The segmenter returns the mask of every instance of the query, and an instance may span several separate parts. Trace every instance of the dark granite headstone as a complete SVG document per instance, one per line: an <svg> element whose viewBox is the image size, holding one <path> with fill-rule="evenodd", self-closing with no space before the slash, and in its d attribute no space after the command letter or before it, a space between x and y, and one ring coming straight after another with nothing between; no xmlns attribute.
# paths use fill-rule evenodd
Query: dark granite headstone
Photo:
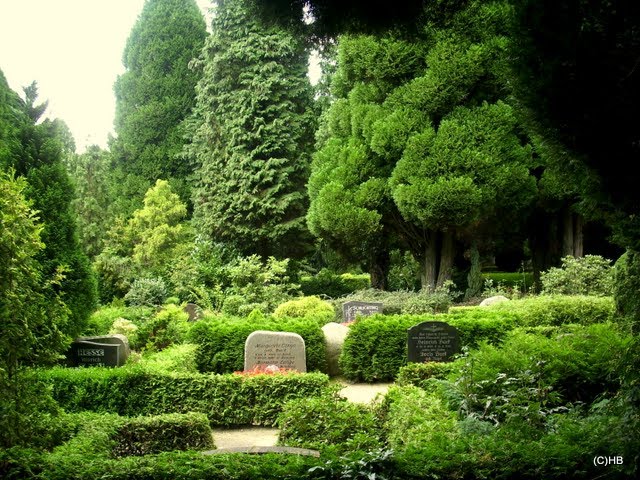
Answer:
<svg viewBox="0 0 640 480"><path fill-rule="evenodd" d="M444 362L451 361L454 354L459 353L459 338L457 330L453 327L443 322L423 322L408 329L408 337L407 341L408 351L408 361L420 363L429 362Z"/></svg>
<svg viewBox="0 0 640 480"><path fill-rule="evenodd" d="M87 337L81 337L74 340L67 355L68 364L71 366L99 366L118 367L124 365L130 353L128 340L124 335L114 334L114 335Z"/></svg>
<svg viewBox="0 0 640 480"><path fill-rule="evenodd" d="M343 312L343 323L354 321L358 315L361 316L367 316L383 312L383 303L371 302L349 301L342 304Z"/></svg>

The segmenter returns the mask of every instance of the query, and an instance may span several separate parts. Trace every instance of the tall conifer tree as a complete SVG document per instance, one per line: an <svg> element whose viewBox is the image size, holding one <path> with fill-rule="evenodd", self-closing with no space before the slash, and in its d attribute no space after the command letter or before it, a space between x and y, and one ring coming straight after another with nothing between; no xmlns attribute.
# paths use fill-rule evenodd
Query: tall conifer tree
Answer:
<svg viewBox="0 0 640 480"><path fill-rule="evenodd" d="M244 0L220 0L212 24L213 33L208 39L199 65L204 75L197 88L197 110L191 126L192 143L187 147L188 154L199 164L198 181L194 196L194 213L199 231L209 238L226 243L244 254L257 253L263 256L299 256L304 252L306 232L304 220L306 204L305 184L308 176L309 152L313 140L314 120L311 86L307 77L308 52L302 40L278 27L267 27L256 22L249 13Z"/></svg>
<svg viewBox="0 0 640 480"><path fill-rule="evenodd" d="M178 157L184 143L181 123L190 114L195 101L195 86L198 80L196 72L189 68L189 62L199 54L206 37L206 24L195 0L147 0L139 17L130 34L123 55L123 62L126 72L118 78L115 85L116 101L115 129L118 137L111 144L124 196L134 198L133 203L121 207L125 216L141 205L144 194L157 179L172 180L184 200L189 196L186 179L193 171L183 159Z"/></svg>

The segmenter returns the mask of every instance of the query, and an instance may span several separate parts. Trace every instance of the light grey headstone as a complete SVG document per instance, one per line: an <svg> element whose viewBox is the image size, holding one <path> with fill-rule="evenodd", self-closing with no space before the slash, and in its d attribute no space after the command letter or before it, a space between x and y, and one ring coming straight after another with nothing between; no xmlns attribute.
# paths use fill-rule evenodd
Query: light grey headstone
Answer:
<svg viewBox="0 0 640 480"><path fill-rule="evenodd" d="M331 322L324 325L322 329L325 339L326 356L328 365L328 372L330 376L337 376L341 374L341 371L339 367L339 359L345 339L349 331L349 327L335 322Z"/></svg>
<svg viewBox="0 0 640 480"><path fill-rule="evenodd" d="M489 306L498 303L504 302L510 300L506 297L501 295L496 295L498 296L493 296L485 299L478 305L481 306Z"/></svg>
<svg viewBox="0 0 640 480"><path fill-rule="evenodd" d="M383 304L379 302L371 302L349 301L342 304L343 312L343 323L351 322L355 320L357 316L367 316L383 312Z"/></svg>
<svg viewBox="0 0 640 480"><path fill-rule="evenodd" d="M251 333L247 338L245 344L244 370L248 371L253 369L257 366L265 366L274 365L280 368L294 369L300 372L306 372L306 356L304 339L298 334L287 332L276 332L259 330Z"/></svg>

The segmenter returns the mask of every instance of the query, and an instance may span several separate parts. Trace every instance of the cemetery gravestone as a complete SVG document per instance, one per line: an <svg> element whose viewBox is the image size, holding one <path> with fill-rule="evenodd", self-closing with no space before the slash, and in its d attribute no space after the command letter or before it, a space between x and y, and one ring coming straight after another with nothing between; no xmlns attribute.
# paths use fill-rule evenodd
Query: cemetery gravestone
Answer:
<svg viewBox="0 0 640 480"><path fill-rule="evenodd" d="M193 322L199 320L203 315L202 309L198 305L194 303L187 303L183 309L184 312L188 314L189 317L188 320Z"/></svg>
<svg viewBox="0 0 640 480"><path fill-rule="evenodd" d="M292 369L301 372L306 372L306 356L304 339L299 335L294 333L266 331L259 330L251 333L247 338L245 345L244 370L248 371L260 366L265 366L274 365L280 368Z"/></svg>
<svg viewBox="0 0 640 480"><path fill-rule="evenodd" d="M130 353L128 339L123 335L115 334L115 335L88 337L81 337L74 340L67 355L68 363L72 366L99 366L118 367L124 365Z"/></svg>
<svg viewBox="0 0 640 480"><path fill-rule="evenodd" d="M357 315L364 316L368 316L377 313L382 313L384 304L376 302L369 302L349 301L342 304L343 312L343 323L355 321Z"/></svg>
<svg viewBox="0 0 640 480"><path fill-rule="evenodd" d="M429 362L444 362L451 361L454 354L459 353L459 338L457 329L443 322L423 322L408 329L408 337L407 341L408 353L408 361L420 363Z"/></svg>

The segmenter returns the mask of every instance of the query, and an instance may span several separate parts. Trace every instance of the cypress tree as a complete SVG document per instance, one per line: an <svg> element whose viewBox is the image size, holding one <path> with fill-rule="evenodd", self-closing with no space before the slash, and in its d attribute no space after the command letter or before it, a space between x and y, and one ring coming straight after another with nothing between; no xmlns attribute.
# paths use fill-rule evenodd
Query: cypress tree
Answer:
<svg viewBox="0 0 640 480"><path fill-rule="evenodd" d="M191 143L186 151L198 166L197 184L194 194L194 215L198 230L208 238L226 243L245 255L255 253L264 256L302 256L307 244L304 218L306 206L305 183L308 177L309 153L313 138L314 120L311 86L307 77L308 50L300 39L279 27L267 27L256 22L250 14L243 0L219 1L212 24L213 32L206 44L198 65L203 76L197 87L197 110L190 126Z"/></svg>
<svg viewBox="0 0 640 480"><path fill-rule="evenodd" d="M174 183L182 198L186 200L190 195L186 180L192 172L190 165L179 156L184 143L183 120L191 113L195 100L196 72L189 68L189 62L199 54L206 37L206 26L203 16L194 0L147 0L139 17L130 34L123 55L123 64L127 70L115 82L116 106L115 130L117 137L110 145L117 168L115 182L121 185L121 196L132 197L134 201L121 207L125 216L141 205L144 194L157 179L166 179Z"/></svg>

